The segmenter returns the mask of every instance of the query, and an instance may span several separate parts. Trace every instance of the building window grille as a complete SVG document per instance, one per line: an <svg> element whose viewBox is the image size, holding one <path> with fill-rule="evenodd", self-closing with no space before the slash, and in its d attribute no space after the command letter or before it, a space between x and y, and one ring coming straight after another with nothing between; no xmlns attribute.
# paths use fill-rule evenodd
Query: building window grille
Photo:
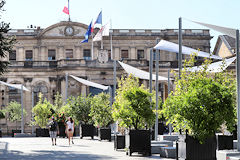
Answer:
<svg viewBox="0 0 240 160"><path fill-rule="evenodd" d="M67 49L65 50L66 58L67 59L72 59L73 57L73 49Z"/></svg>
<svg viewBox="0 0 240 160"><path fill-rule="evenodd" d="M28 61L32 61L33 59L33 51L31 50L26 50L25 53L25 60Z"/></svg>
<svg viewBox="0 0 240 160"><path fill-rule="evenodd" d="M85 60L91 60L91 50L89 49L84 49L83 52L83 56Z"/></svg>
<svg viewBox="0 0 240 160"><path fill-rule="evenodd" d="M9 53L9 60L12 61L16 61L16 50L11 50L13 51Z"/></svg>
<svg viewBox="0 0 240 160"><path fill-rule="evenodd" d="M121 50L121 58L126 59L124 58L129 58L128 50Z"/></svg>
<svg viewBox="0 0 240 160"><path fill-rule="evenodd" d="M138 61L139 59L143 59L144 57L144 50L137 50L137 57Z"/></svg>
<svg viewBox="0 0 240 160"><path fill-rule="evenodd" d="M54 60L56 60L56 50L54 49L49 49L48 52L48 59L49 61Z"/></svg>
<svg viewBox="0 0 240 160"><path fill-rule="evenodd" d="M108 58L110 61L111 57L111 50L108 50Z"/></svg>

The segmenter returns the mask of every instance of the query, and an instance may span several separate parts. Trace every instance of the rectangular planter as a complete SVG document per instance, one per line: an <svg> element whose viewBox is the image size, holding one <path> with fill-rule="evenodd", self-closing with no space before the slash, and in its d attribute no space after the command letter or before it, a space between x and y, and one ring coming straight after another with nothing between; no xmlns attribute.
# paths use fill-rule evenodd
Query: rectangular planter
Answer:
<svg viewBox="0 0 240 160"><path fill-rule="evenodd" d="M59 132L58 136L61 137L65 138L66 136L65 130L66 128L64 123L62 122L58 122L58 126Z"/></svg>
<svg viewBox="0 0 240 160"><path fill-rule="evenodd" d="M11 134L13 138L14 136L14 134L17 133L21 133L21 130L12 130L12 134Z"/></svg>
<svg viewBox="0 0 240 160"><path fill-rule="evenodd" d="M49 137L49 130L45 128L36 128L36 137Z"/></svg>
<svg viewBox="0 0 240 160"><path fill-rule="evenodd" d="M109 128L100 128L98 132L99 136L99 140L106 140L111 141L111 129Z"/></svg>
<svg viewBox="0 0 240 160"><path fill-rule="evenodd" d="M127 153L130 157L133 152L143 153L142 154L150 156L151 154L151 132L148 130L130 130L125 136L125 142L127 150L127 151L126 155Z"/></svg>
<svg viewBox="0 0 240 160"><path fill-rule="evenodd" d="M125 135L115 135L114 140L114 148L115 150L120 149L124 149L125 147Z"/></svg>
<svg viewBox="0 0 240 160"><path fill-rule="evenodd" d="M217 150L228 150L233 149L233 136L223 135L218 135L216 136L217 142Z"/></svg>
<svg viewBox="0 0 240 160"><path fill-rule="evenodd" d="M80 138L82 139L84 137L91 137L93 140L94 137L95 127L91 124L92 125L88 124L81 124L80 127Z"/></svg>
<svg viewBox="0 0 240 160"><path fill-rule="evenodd" d="M200 145L199 141L188 135L180 135L179 138L178 143L177 141L178 146L177 148L178 154L177 154L179 159L186 160L216 160L216 137L214 136L206 140L205 143L201 144Z"/></svg>

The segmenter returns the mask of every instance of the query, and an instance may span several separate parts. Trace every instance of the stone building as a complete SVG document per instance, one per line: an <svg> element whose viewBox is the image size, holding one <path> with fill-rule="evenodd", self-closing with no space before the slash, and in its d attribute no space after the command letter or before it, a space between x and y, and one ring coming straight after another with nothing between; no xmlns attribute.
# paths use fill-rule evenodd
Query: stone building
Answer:
<svg viewBox="0 0 240 160"><path fill-rule="evenodd" d="M98 57L98 51L101 47L101 42L94 42L92 51L92 36L87 43L81 43L88 26L81 23L68 21L64 21L42 29L40 27L34 28L12 30L7 34L16 36L17 42L14 47L14 51L2 60L10 61L9 71L0 77L1 80L13 84L22 84L32 92L24 92L24 98L23 102L28 114L25 118L25 132L30 132L32 128L27 125L31 119L31 111L33 104L36 104L39 92L42 92L50 102L54 102L54 96L57 92L61 93L64 98L66 94L65 87L66 89L65 74L67 73L101 84L109 86L113 86L113 62L111 56L111 52L110 37L103 37L103 48L107 53L108 60L105 57L105 63L100 63ZM177 43L178 41L178 29L114 29L110 33L112 36L112 44L113 48L112 57L123 62L139 68L148 71L150 50L156 43L156 39L163 39ZM183 29L183 45L187 46L207 52L210 52L210 42L211 38L209 30ZM176 53L169 53L161 50L160 57L160 62L159 75L167 77L167 70L170 68L177 68L177 57ZM85 86L69 77L68 88L68 96L73 95L85 95L90 93L95 94L100 91L96 88ZM0 104L2 109L12 100L20 102L20 91L15 89L0 85L1 94L0 95ZM5 119L0 121L3 132L9 131L16 125L9 122ZM162 97L166 98L167 88L166 82L160 82L159 92ZM117 69L117 77L120 77L125 72L118 64ZM148 86L148 81L140 81L147 86ZM96 35L97 29L94 33ZM18 126L20 127L20 122Z"/></svg>

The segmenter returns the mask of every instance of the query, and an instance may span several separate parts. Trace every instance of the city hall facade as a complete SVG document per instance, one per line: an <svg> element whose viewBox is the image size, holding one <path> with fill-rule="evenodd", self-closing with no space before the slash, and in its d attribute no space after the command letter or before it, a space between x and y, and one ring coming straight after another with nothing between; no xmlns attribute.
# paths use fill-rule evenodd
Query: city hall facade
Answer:
<svg viewBox="0 0 240 160"><path fill-rule="evenodd" d="M112 29L110 33L112 36L112 56L111 53L111 46L110 37L103 37L103 50L108 53L104 60L97 56L101 47L101 42L94 42L92 48L92 38L91 36L88 43L81 43L87 30L88 26L82 23L67 21L63 21L43 29L39 27L35 28L21 29L13 29L7 34L16 36L17 42L13 48L13 52L8 54L6 58L1 60L10 61L8 71L1 76L0 80L12 84L22 84L31 91L29 92L24 92L23 101L24 107L27 111L27 115L24 119L25 125L25 132L31 132L31 128L29 124L32 116L31 112L32 106L36 104L38 99L38 94L41 92L52 104L54 101L54 96L58 91L64 98L66 95L66 85L68 86L68 96L73 96L93 94L97 94L101 90L84 85L69 77L68 84L66 84L65 77L66 74L73 75L94 82L108 86L113 86L113 59L119 60L132 66L147 71L149 70L150 49L156 45L156 39L162 39L178 43L178 29ZM183 45L187 46L207 52L210 52L210 42L211 38L209 30L189 29L183 29ZM168 69L178 68L177 54L161 51L160 54L160 60L159 75L166 77ZM16 101L20 103L21 99L20 91L0 84L0 101L1 109L4 109L9 102ZM9 122L5 119L2 119L0 124L3 132L9 132L16 127L16 123ZM164 99L167 95L167 82L160 82L159 89L160 96ZM117 63L117 78L127 73ZM144 80L139 81L149 87L148 81ZM98 29L93 32L96 34ZM18 125L20 129L20 121Z"/></svg>

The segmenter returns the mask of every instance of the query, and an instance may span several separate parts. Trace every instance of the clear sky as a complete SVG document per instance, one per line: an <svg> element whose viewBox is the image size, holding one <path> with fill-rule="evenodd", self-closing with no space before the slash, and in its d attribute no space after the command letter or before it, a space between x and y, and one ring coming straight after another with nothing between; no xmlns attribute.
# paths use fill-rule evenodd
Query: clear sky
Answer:
<svg viewBox="0 0 240 160"><path fill-rule="evenodd" d="M99 12L102 10L103 14L103 24L112 19L112 29L167 29L173 28L178 29L178 18L183 16L183 29L187 28L194 29L202 29L204 27L185 20L184 18L193 20L227 27L240 29L240 22L239 18L240 12L240 0L70 0L70 13L72 21L80 22L88 25L92 19L95 20ZM10 27L14 29L23 29L30 25L39 26L45 28L61 21L68 20L68 16L62 12L63 8L67 3L67 0L6 0L6 5L3 7L6 11L2 13L2 20L10 23ZM211 42L212 50L215 45L216 39L220 33L211 31L211 35L215 37Z"/></svg>

